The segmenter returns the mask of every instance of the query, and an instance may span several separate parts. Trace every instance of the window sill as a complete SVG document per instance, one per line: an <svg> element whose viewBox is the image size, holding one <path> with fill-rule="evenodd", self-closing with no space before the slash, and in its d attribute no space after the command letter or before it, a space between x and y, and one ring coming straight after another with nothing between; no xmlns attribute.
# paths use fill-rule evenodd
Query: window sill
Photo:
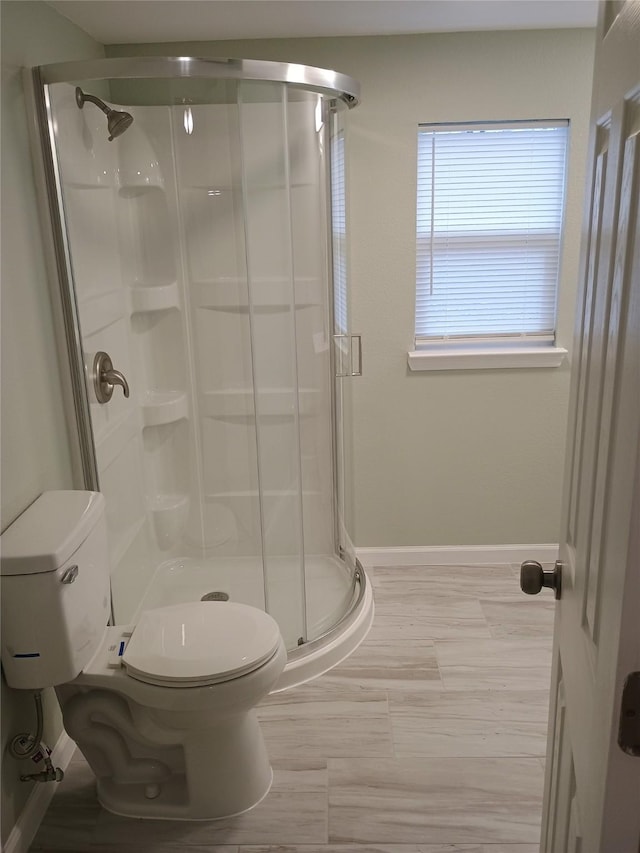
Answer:
<svg viewBox="0 0 640 853"><path fill-rule="evenodd" d="M427 371L516 368L556 368L560 366L568 352L565 348L553 346L521 346L503 347L482 345L477 347L439 348L410 351L408 355L408 366L413 371Z"/></svg>

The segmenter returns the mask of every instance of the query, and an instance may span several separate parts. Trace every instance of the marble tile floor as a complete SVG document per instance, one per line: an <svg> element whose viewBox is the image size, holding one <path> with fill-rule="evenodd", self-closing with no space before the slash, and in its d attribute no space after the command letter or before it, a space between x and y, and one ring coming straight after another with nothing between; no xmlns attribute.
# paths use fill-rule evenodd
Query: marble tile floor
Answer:
<svg viewBox="0 0 640 853"><path fill-rule="evenodd" d="M314 682L267 698L260 708L261 723L274 769L274 784L267 798L256 808L237 818L211 822L142 821L116 817L97 805L92 774L77 752L29 850L64 853L379 853L534 853L538 851L554 604L550 590L532 599L521 595L513 565L488 566L376 568L372 573L376 604L375 624L365 642L348 660Z"/></svg>

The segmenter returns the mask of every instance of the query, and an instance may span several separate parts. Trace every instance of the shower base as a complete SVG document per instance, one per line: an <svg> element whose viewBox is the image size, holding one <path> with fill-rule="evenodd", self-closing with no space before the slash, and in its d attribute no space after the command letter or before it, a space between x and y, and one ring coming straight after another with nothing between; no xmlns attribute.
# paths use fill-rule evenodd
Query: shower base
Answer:
<svg viewBox="0 0 640 853"><path fill-rule="evenodd" d="M348 572L338 559L327 556L306 557L305 564L306 589L304 593L298 581L300 562L294 558L270 558L266 570L268 579L267 602L263 579L265 571L261 560L254 558L207 558L179 557L163 562L155 571L138 611L201 600L212 593L227 595L229 600L265 609L278 621L288 652L288 662L273 692L277 692L313 679L334 666L353 652L366 636L373 619L374 608L370 582L362 568L358 567L358 580L354 589ZM291 619L291 614L302 611L303 595L306 601L307 622L306 629L307 642L300 644L304 631L304 624Z"/></svg>

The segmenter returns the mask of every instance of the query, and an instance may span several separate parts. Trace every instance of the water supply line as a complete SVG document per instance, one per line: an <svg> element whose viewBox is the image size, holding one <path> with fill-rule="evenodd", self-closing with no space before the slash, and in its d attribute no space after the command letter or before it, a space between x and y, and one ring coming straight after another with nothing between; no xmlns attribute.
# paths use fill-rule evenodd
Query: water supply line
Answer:
<svg viewBox="0 0 640 853"><path fill-rule="evenodd" d="M34 691L34 701L36 709L36 732L35 736L29 732L17 734L12 740L9 746L10 755L19 760L30 758L36 761L41 758L34 758L39 751L45 764L45 770L37 773L20 775L20 781L36 781L40 782L61 781L64 777L64 773L61 768L53 767L48 749L42 742L43 724L42 690Z"/></svg>

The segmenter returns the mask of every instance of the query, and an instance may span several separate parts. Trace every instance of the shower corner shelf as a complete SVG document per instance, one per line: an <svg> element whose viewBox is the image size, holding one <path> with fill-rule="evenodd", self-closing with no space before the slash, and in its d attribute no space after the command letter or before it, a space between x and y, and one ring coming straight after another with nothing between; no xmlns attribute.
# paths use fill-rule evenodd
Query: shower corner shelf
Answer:
<svg viewBox="0 0 640 853"><path fill-rule="evenodd" d="M150 312L156 312L171 309L180 309L180 301L178 285L175 281L170 283L155 285L133 286L130 291L131 309L132 314Z"/></svg>
<svg viewBox="0 0 640 853"><path fill-rule="evenodd" d="M97 175L94 179L76 180L64 179L64 188L68 190L114 190L118 189L117 179L110 175L106 176Z"/></svg>
<svg viewBox="0 0 640 853"><path fill-rule="evenodd" d="M186 393L181 391L148 391L141 400L141 404L144 427L151 427L169 424L188 418L188 402Z"/></svg>
<svg viewBox="0 0 640 853"><path fill-rule="evenodd" d="M147 500L147 508L152 518L156 540L161 550L166 550L174 545L181 537L187 520L189 505L189 495L182 493L174 493L168 494L160 493Z"/></svg>
<svg viewBox="0 0 640 853"><path fill-rule="evenodd" d="M147 499L147 508L149 512L153 514L183 510L188 506L189 496L187 493L159 493Z"/></svg>
<svg viewBox="0 0 640 853"><path fill-rule="evenodd" d="M228 277L194 282L195 292L195 302L197 306L204 309L245 313L249 312L249 303L247 291L248 284L246 279ZM290 291L290 280L283 278L254 278L253 283L254 291L252 301L253 308L257 311L290 311L292 301L288 298ZM295 310L322 305L321 297L317 294L318 278L308 277L296 277L295 288Z"/></svg>
<svg viewBox="0 0 640 853"><path fill-rule="evenodd" d="M165 190L164 182L159 181L149 182L143 182L137 183L130 181L118 183L118 195L122 198L126 199L135 198L155 191L164 192Z"/></svg>
<svg viewBox="0 0 640 853"><path fill-rule="evenodd" d="M200 396L200 412L203 417L216 418L243 418L256 419L254 390L248 389L229 389L225 391L205 391ZM293 389L281 388L268 388L257 391L259 413L259 417L293 417L295 398ZM298 394L299 415L303 417L313 414L315 410L319 393L318 389L300 388Z"/></svg>

